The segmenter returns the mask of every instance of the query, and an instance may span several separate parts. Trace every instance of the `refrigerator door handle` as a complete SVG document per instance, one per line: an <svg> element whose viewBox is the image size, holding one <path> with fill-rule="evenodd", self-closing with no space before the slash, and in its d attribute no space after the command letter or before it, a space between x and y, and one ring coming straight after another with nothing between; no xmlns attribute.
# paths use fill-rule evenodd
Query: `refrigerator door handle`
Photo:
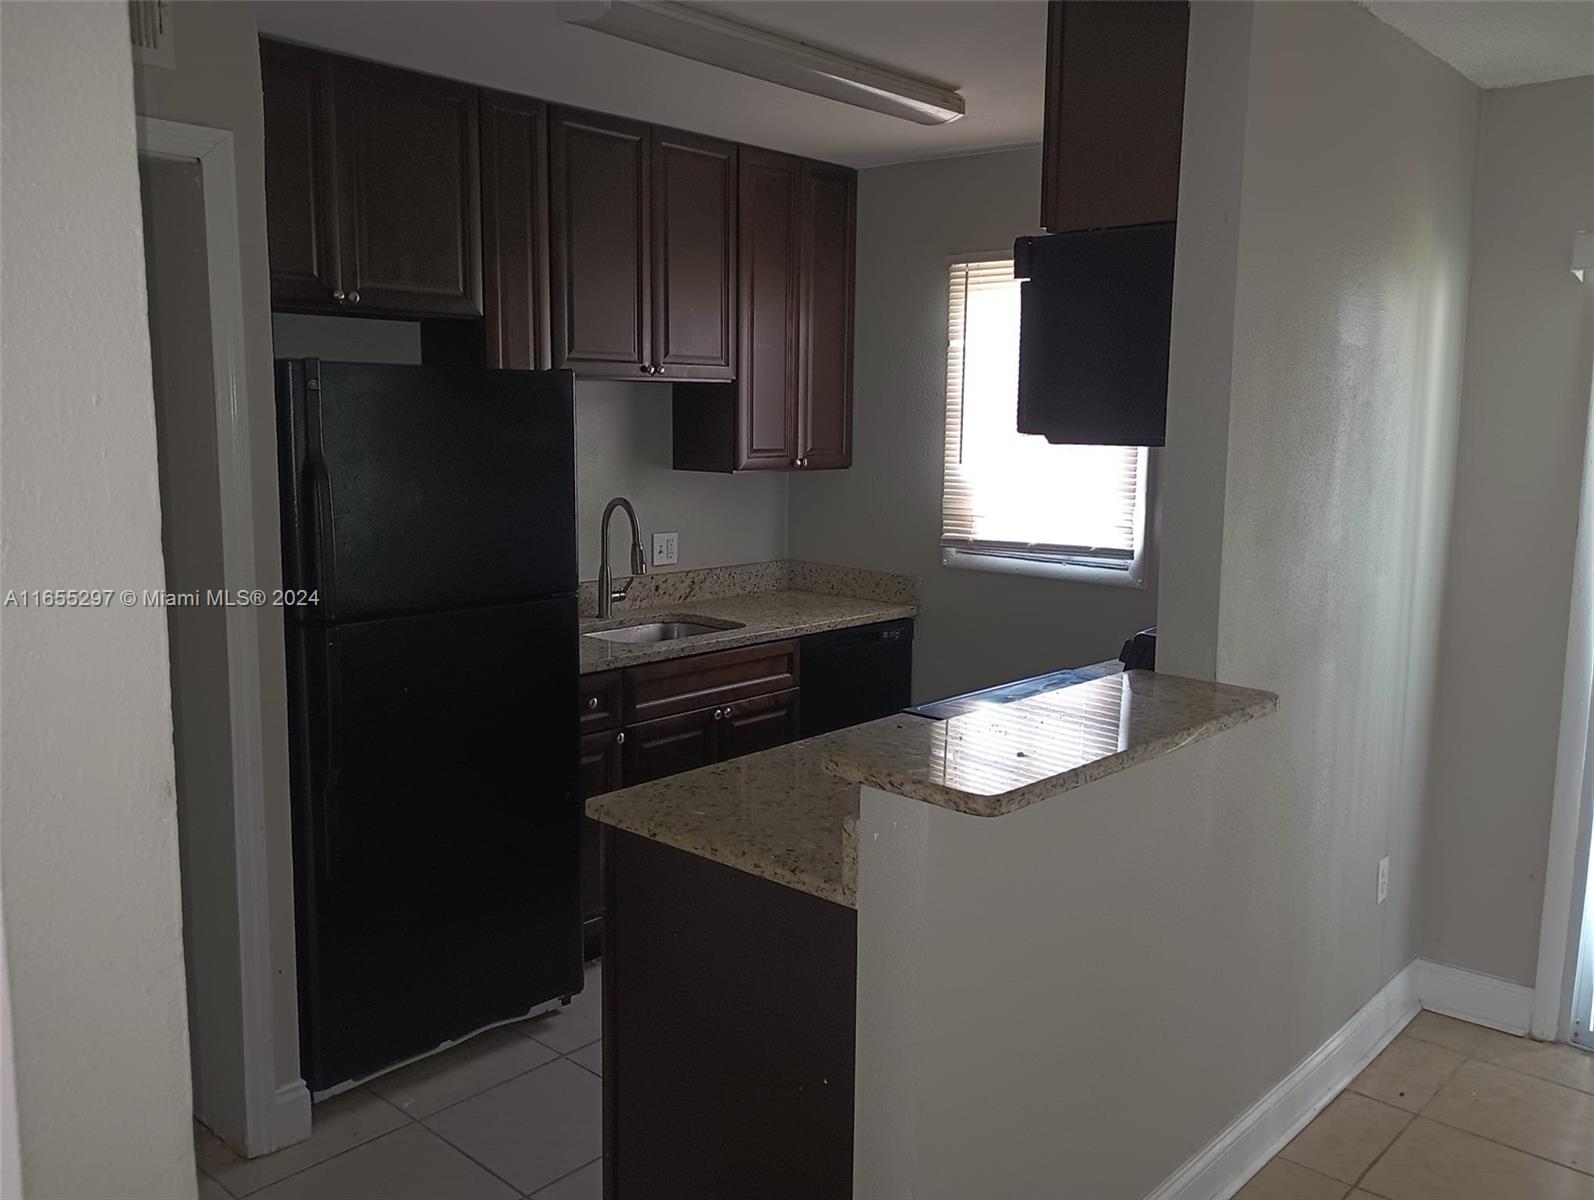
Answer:
<svg viewBox="0 0 1594 1200"><path fill-rule="evenodd" d="M300 586L317 594L319 601L315 610L323 619L335 619L333 581L334 539L330 482L324 461L319 454L311 454L305 459L304 474L307 506L311 514L311 523L304 537L308 578L300 582Z"/></svg>

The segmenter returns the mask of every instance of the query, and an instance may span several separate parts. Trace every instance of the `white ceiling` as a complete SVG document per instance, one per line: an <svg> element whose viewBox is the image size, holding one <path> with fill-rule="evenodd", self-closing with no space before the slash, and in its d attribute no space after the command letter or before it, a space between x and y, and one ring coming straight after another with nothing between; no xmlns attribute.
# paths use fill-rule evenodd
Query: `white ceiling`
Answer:
<svg viewBox="0 0 1594 1200"><path fill-rule="evenodd" d="M269 0L256 5L261 33L490 87L712 134L742 142L857 166L953 155L1040 140L1044 86L1045 4L1038 0L856 0L845 3L804 0L740 0L704 5L749 23L955 87L966 98L967 116L946 126L927 127L767 83L561 22L551 2L452 0Z"/></svg>
<svg viewBox="0 0 1594 1200"><path fill-rule="evenodd" d="M1594 4L1586 0L1364 0L1365 8L1483 88L1500 88L1594 74Z"/></svg>

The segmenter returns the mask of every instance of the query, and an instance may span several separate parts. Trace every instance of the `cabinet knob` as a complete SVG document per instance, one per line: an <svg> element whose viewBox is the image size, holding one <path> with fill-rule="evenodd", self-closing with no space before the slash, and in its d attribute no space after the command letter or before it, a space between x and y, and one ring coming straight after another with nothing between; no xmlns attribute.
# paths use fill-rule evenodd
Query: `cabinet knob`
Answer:
<svg viewBox="0 0 1594 1200"><path fill-rule="evenodd" d="M723 709L724 716L727 718L731 717L733 711L732 706L728 705Z"/></svg>
<svg viewBox="0 0 1594 1200"><path fill-rule="evenodd" d="M725 713L725 709L715 709L712 717L716 720L720 720L724 718Z"/></svg>
<svg viewBox="0 0 1594 1200"><path fill-rule="evenodd" d="M348 302L352 304L358 304L360 301L360 296L358 291L352 291L348 293Z"/></svg>
<svg viewBox="0 0 1594 1200"><path fill-rule="evenodd" d="M797 466L800 468L806 468L808 464L808 459L805 457L800 457L797 461Z"/></svg>
<svg viewBox="0 0 1594 1200"><path fill-rule="evenodd" d="M596 710L599 705L599 701L598 697L594 696L588 699L587 706L588 710Z"/></svg>
<svg viewBox="0 0 1594 1200"><path fill-rule="evenodd" d="M652 374L652 367L648 364L642 364L639 369L644 374Z"/></svg>
<svg viewBox="0 0 1594 1200"><path fill-rule="evenodd" d="M345 302L347 298L347 294L342 291L336 291L332 293L332 297L336 302L341 303Z"/></svg>
<svg viewBox="0 0 1594 1200"><path fill-rule="evenodd" d="M625 733L621 731L616 734L615 741L616 745L623 745L625 742Z"/></svg>

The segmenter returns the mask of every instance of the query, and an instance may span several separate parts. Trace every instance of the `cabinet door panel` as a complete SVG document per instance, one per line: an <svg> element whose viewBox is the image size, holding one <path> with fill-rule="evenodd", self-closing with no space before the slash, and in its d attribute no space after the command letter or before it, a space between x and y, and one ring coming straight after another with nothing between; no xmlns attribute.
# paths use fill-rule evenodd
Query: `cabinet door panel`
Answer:
<svg viewBox="0 0 1594 1200"><path fill-rule="evenodd" d="M626 728L624 784L630 786L682 773L715 762L717 757L717 730L712 709L704 709L631 725Z"/></svg>
<svg viewBox="0 0 1594 1200"><path fill-rule="evenodd" d="M506 369L546 369L550 364L547 157L547 114L543 102L497 93L482 93L481 105L483 244L487 366Z"/></svg>
<svg viewBox="0 0 1594 1200"><path fill-rule="evenodd" d="M340 165L339 190L346 291L350 308L433 315L481 315L479 203L478 96L473 87L360 62L338 59L337 120Z"/></svg>
<svg viewBox="0 0 1594 1200"><path fill-rule="evenodd" d="M1183 0L1144 3L1127 0L1068 1L1049 4L1046 99L1042 183L1042 227L1053 232L1175 221L1177 212L1189 7Z"/></svg>
<svg viewBox="0 0 1594 1200"><path fill-rule="evenodd" d="M799 727L799 693L796 688L782 692L733 703L718 711L724 715L717 720L720 729L718 758L722 761L786 744L797 739Z"/></svg>
<svg viewBox="0 0 1594 1200"><path fill-rule="evenodd" d="M799 269L799 159L743 148L739 174L740 359L738 380L739 424L738 469L789 469L797 456Z"/></svg>
<svg viewBox="0 0 1594 1200"><path fill-rule="evenodd" d="M650 278L648 191L649 127L636 122L558 108L550 116L552 261L554 302L552 320L555 367L569 367L584 376L632 379L647 377L650 351L647 315Z"/></svg>
<svg viewBox="0 0 1594 1200"><path fill-rule="evenodd" d="M325 54L297 46L261 41L267 227L272 302L279 305L329 306L339 286L336 253L336 208L333 187L331 61Z"/></svg>
<svg viewBox="0 0 1594 1200"><path fill-rule="evenodd" d="M731 144L663 129L654 130L652 142L654 283L652 300L653 364L670 378L729 380L734 377L735 359L735 269L736 147Z"/></svg>
<svg viewBox="0 0 1594 1200"><path fill-rule="evenodd" d="M799 458L803 469L850 467L855 197L856 174L850 170L805 162L802 185L803 271L801 393L799 412Z"/></svg>
<svg viewBox="0 0 1594 1200"><path fill-rule="evenodd" d="M601 950L604 863L601 824L583 816L581 838L581 889L585 955L589 959ZM581 736L578 763L579 796L582 800L616 790L621 786L623 749L623 739L618 729Z"/></svg>

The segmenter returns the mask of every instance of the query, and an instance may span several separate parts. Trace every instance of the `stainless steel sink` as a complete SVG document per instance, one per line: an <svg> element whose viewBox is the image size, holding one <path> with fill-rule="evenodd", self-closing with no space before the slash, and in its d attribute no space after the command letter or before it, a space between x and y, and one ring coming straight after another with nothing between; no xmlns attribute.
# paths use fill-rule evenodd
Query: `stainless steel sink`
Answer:
<svg viewBox="0 0 1594 1200"><path fill-rule="evenodd" d="M582 636L606 641L628 643L652 643L682 639L737 628L736 624L726 623L712 624L689 620L668 620L629 625L617 628L588 632Z"/></svg>

